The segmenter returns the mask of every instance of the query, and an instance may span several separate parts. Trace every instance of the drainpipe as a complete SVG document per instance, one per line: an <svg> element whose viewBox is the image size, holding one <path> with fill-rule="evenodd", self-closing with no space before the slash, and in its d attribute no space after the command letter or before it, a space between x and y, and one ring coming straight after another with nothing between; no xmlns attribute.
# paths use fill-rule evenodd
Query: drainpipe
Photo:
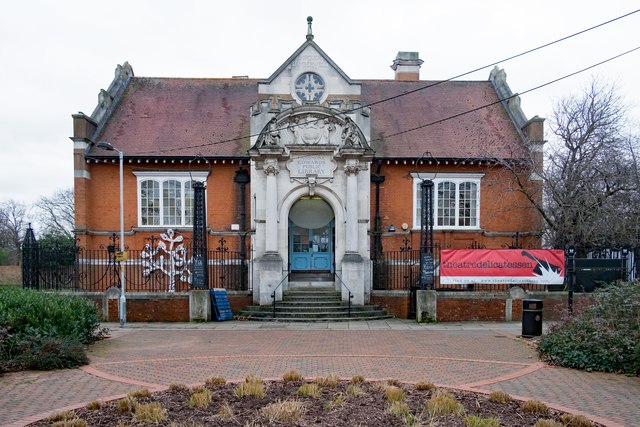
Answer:
<svg viewBox="0 0 640 427"><path fill-rule="evenodd" d="M374 258L379 264L382 251L381 230L380 205L380 184L385 181L385 176L380 175L382 163L382 160L377 160L377 168L375 174L371 175L371 182L375 184L376 189L375 196L375 205L374 228ZM375 282L378 287L380 286L382 273L379 267L375 269Z"/></svg>
<svg viewBox="0 0 640 427"><path fill-rule="evenodd" d="M248 171L242 167L242 160L240 160L238 169L234 177L234 182L240 185L240 256L243 263L246 261L246 196L245 198L246 190L246 186L250 181L250 177ZM241 282L244 287L245 281L245 271L244 267L241 271Z"/></svg>

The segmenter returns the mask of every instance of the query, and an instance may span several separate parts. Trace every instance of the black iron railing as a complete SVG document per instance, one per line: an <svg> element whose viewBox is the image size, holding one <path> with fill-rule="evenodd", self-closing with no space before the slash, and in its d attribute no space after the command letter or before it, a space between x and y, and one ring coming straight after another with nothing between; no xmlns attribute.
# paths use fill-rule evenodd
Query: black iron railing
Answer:
<svg viewBox="0 0 640 427"><path fill-rule="evenodd" d="M162 254L152 253L147 250L127 250L127 261L120 262L116 261L114 252L107 249L89 250L73 247L58 252L44 251L34 247L38 254L31 258L38 264L29 266L31 272L30 281L23 286L46 290L103 292L112 287L120 287L120 268L125 268L126 292L175 292L188 291L191 286L191 252L188 248L183 251L170 251ZM241 252L208 250L208 279L209 288L224 288L228 290L248 290L247 261L241 257Z"/></svg>
<svg viewBox="0 0 640 427"><path fill-rule="evenodd" d="M352 294L351 290L337 273L336 272L335 276L339 281L341 285L341 287L343 287L347 290L348 294L348 316L350 319L351 315L351 312L352 300L354 297L353 292ZM342 289L341 292L342 294Z"/></svg>
<svg viewBox="0 0 640 427"><path fill-rule="evenodd" d="M373 276L374 280L373 287L374 290L408 290L411 285L416 283L419 278L420 256L420 250L412 250L393 251L385 252L377 259L373 259L373 264L374 272Z"/></svg>
<svg viewBox="0 0 640 427"><path fill-rule="evenodd" d="M276 316L276 292L285 281L289 277L289 273L286 273L279 283L274 289L271 295L272 301L272 317L275 318Z"/></svg>
<svg viewBox="0 0 640 427"><path fill-rule="evenodd" d="M379 255L377 259L373 259L373 290L399 290L410 291L419 288L420 270L420 251L411 249L406 243L400 251L387 251ZM438 291L467 291L490 292L504 292L513 287L519 287L527 291L560 291L565 289L564 285L523 284L441 284L439 278L440 252L440 246L436 243L433 253L436 279L434 289Z"/></svg>

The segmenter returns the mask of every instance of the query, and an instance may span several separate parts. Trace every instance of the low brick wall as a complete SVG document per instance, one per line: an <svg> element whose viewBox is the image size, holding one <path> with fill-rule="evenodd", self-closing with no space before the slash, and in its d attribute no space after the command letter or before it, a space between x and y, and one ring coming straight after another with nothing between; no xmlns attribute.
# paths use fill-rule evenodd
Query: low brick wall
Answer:
<svg viewBox="0 0 640 427"><path fill-rule="evenodd" d="M409 291L373 291L370 297L370 304L378 305L392 315L398 318L407 319L409 315L410 294Z"/></svg>
<svg viewBox="0 0 640 427"><path fill-rule="evenodd" d="M568 292L560 292L457 292L435 291L436 303L436 320L440 322L473 321L518 321L522 319L522 313L523 299L537 299L543 301L543 320L558 320L567 313ZM409 310L409 291L373 291L371 297L371 303L380 305L389 313L399 318L408 318ZM574 293L574 313L578 313L592 303L592 294Z"/></svg>
<svg viewBox="0 0 640 427"><path fill-rule="evenodd" d="M437 292L437 312L436 317L437 321L447 322L464 321L505 321L505 310L508 294L494 294L467 292L463 293L459 292Z"/></svg>
<svg viewBox="0 0 640 427"><path fill-rule="evenodd" d="M253 297L251 293L247 292L240 292L228 291L228 297L231 308L233 313L237 313L242 310L244 310L248 306L253 304Z"/></svg>
<svg viewBox="0 0 640 427"><path fill-rule="evenodd" d="M559 319L567 313L568 292L535 292L527 293L523 291L514 293L506 292L433 292L436 303L435 319L439 322L474 321L521 321L523 299L539 299L543 301L543 319L546 321ZM127 322L186 322L190 320L189 292L163 293L131 292L126 295L127 303ZM410 293L406 291L372 291L370 304L377 304L396 317L406 319L409 314ZM104 293L85 293L71 292L67 294L86 297L95 303L103 315L103 319L112 322L118 322L118 306L120 294L118 289L112 288ZM228 298L234 314L252 304L253 300L250 292L228 291ZM592 294L575 293L574 298L574 313L578 313L592 303Z"/></svg>
<svg viewBox="0 0 640 427"><path fill-rule="evenodd" d="M190 322L189 292L177 292L173 293L159 292L131 292L126 294L126 300L127 322ZM113 322L119 322L119 310L118 310L120 294L118 289L112 288L105 292L67 292L68 295L82 296L93 301L101 312L103 320ZM235 291L228 291L228 296L233 314L252 304L252 297L249 292Z"/></svg>
<svg viewBox="0 0 640 427"><path fill-rule="evenodd" d="M127 322L189 322L189 292L183 292L181 293L130 293L127 297ZM118 305L119 299L109 300L110 304L109 316L111 321L113 319L112 312L116 315L114 321L118 321ZM115 310L111 309L111 302L115 302Z"/></svg>

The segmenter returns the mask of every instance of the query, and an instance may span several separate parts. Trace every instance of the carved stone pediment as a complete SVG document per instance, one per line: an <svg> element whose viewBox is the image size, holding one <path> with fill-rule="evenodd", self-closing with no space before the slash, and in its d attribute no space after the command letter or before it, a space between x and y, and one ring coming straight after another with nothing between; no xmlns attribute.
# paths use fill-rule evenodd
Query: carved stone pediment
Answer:
<svg viewBox="0 0 640 427"><path fill-rule="evenodd" d="M334 134L335 134L337 121L330 117L321 117L311 114L307 114L301 117L299 116L294 116L287 120L287 129L292 135L293 140L291 145L331 145Z"/></svg>
<svg viewBox="0 0 640 427"><path fill-rule="evenodd" d="M287 149L297 148L312 149L321 147L332 150L338 149L342 150L369 151L370 149L362 132L356 123L346 115L336 114L334 110L319 108L304 108L292 109L272 118L265 126L261 132L254 147L260 149L289 148Z"/></svg>

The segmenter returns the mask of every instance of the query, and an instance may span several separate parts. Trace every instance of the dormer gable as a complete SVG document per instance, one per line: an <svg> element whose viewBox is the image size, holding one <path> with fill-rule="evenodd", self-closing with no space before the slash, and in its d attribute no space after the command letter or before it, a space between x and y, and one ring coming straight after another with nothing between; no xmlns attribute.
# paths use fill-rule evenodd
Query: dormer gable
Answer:
<svg viewBox="0 0 640 427"><path fill-rule="evenodd" d="M343 70L314 42L311 29L312 17L307 17L308 31L306 40L269 78L258 83L258 91L262 98L273 97L274 104L280 100L291 100L298 105L327 105L344 98L359 99L361 92L360 84L351 80Z"/></svg>

